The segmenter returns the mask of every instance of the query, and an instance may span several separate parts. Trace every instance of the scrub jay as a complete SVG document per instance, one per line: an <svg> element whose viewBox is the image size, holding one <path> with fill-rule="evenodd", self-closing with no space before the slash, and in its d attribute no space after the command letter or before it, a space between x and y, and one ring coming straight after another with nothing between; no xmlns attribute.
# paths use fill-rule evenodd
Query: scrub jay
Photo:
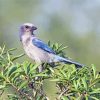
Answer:
<svg viewBox="0 0 100 100"><path fill-rule="evenodd" d="M46 63L50 63L48 64L58 62L63 62L67 64L75 64L76 67L81 67L85 65L78 63L74 61L72 61L69 59L61 57L55 54L57 53L51 49L53 48L51 48L46 44L35 36L34 31L38 28L34 26L34 25L30 23L27 23L23 24L20 28L20 40L22 43L24 49L27 55L33 60L37 63L41 63L39 64ZM39 71L40 73L42 70L42 68L40 68Z"/></svg>

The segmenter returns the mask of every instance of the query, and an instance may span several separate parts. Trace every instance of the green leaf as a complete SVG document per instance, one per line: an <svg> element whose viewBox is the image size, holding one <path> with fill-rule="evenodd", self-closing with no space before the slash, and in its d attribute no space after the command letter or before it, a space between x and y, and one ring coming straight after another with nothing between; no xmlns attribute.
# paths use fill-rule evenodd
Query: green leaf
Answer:
<svg viewBox="0 0 100 100"><path fill-rule="evenodd" d="M96 94L100 93L100 88L96 88L98 89L93 89L92 93L91 91L90 94Z"/></svg>
<svg viewBox="0 0 100 100"><path fill-rule="evenodd" d="M7 59L10 63L11 59L9 52L7 52Z"/></svg>
<svg viewBox="0 0 100 100"><path fill-rule="evenodd" d="M11 66L8 71L8 77L10 77L10 75L14 73L17 69L17 67L15 66Z"/></svg>
<svg viewBox="0 0 100 100"><path fill-rule="evenodd" d="M69 100L68 97L64 96L63 97L62 95L61 100Z"/></svg>
<svg viewBox="0 0 100 100"><path fill-rule="evenodd" d="M0 74L0 82L2 79L5 80L5 76L1 73Z"/></svg>
<svg viewBox="0 0 100 100"><path fill-rule="evenodd" d="M21 76L20 75L19 73L16 73L12 79L12 82L15 83L16 83L17 79Z"/></svg>
<svg viewBox="0 0 100 100"><path fill-rule="evenodd" d="M23 68L26 75L27 75L27 66L31 65L29 64L31 63L25 62L23 64Z"/></svg>
<svg viewBox="0 0 100 100"><path fill-rule="evenodd" d="M0 89L6 88L5 87L5 85L0 85Z"/></svg>
<svg viewBox="0 0 100 100"><path fill-rule="evenodd" d="M89 100L88 96L86 95L85 94L85 99L88 100Z"/></svg>
<svg viewBox="0 0 100 100"><path fill-rule="evenodd" d="M26 54L22 53L24 54L21 54L12 58L11 61L15 61L15 60L24 56Z"/></svg>
<svg viewBox="0 0 100 100"><path fill-rule="evenodd" d="M54 72L53 68L49 67L49 69L53 74Z"/></svg>
<svg viewBox="0 0 100 100"><path fill-rule="evenodd" d="M4 53L5 47L5 43L1 49L0 55L2 55Z"/></svg>
<svg viewBox="0 0 100 100"><path fill-rule="evenodd" d="M100 76L98 73L96 76L96 78L99 78Z"/></svg>
<svg viewBox="0 0 100 100"><path fill-rule="evenodd" d="M64 77L67 77L66 73L62 70L60 70L60 71Z"/></svg>
<svg viewBox="0 0 100 100"><path fill-rule="evenodd" d="M92 67L94 78L96 77L96 69L94 65L92 63Z"/></svg>
<svg viewBox="0 0 100 100"><path fill-rule="evenodd" d="M81 96L75 97L77 98L77 100L81 100Z"/></svg>
<svg viewBox="0 0 100 100"><path fill-rule="evenodd" d="M49 39L48 44L48 46L51 46L51 43Z"/></svg>
<svg viewBox="0 0 100 100"><path fill-rule="evenodd" d="M86 79L85 77L82 78L82 82L83 84L85 89L87 90L87 86Z"/></svg>
<svg viewBox="0 0 100 100"><path fill-rule="evenodd" d="M96 98L98 97L90 96L90 98L92 98L94 100L100 100L100 99Z"/></svg>
<svg viewBox="0 0 100 100"><path fill-rule="evenodd" d="M31 77L40 77L38 76L43 77L47 77L49 75L46 74L41 73L37 74Z"/></svg>
<svg viewBox="0 0 100 100"><path fill-rule="evenodd" d="M7 94L7 95L9 99L10 100L19 100L18 96L15 94Z"/></svg>
<svg viewBox="0 0 100 100"><path fill-rule="evenodd" d="M67 46L66 46L62 48L61 47L61 51L69 47Z"/></svg>
<svg viewBox="0 0 100 100"><path fill-rule="evenodd" d="M22 89L24 86L25 88L28 83L29 82L25 81L23 82L22 82L18 88L18 90Z"/></svg>
<svg viewBox="0 0 100 100"><path fill-rule="evenodd" d="M49 81L54 81L57 82L61 80L57 79L52 79Z"/></svg>
<svg viewBox="0 0 100 100"><path fill-rule="evenodd" d="M11 51L13 51L17 49L18 48L12 48L8 50L8 52Z"/></svg>
<svg viewBox="0 0 100 100"><path fill-rule="evenodd" d="M96 78L98 79L92 80L92 83L88 86L91 87L92 87L100 81L100 78Z"/></svg>
<svg viewBox="0 0 100 100"><path fill-rule="evenodd" d="M73 83L76 90L78 89L78 85L75 79L73 82Z"/></svg>
<svg viewBox="0 0 100 100"><path fill-rule="evenodd" d="M34 70L35 70L41 65L39 64L34 64L36 65L31 65L30 73L34 72Z"/></svg>
<svg viewBox="0 0 100 100"><path fill-rule="evenodd" d="M31 62L30 64L29 62L29 64L26 68L26 74L29 75L30 69Z"/></svg>

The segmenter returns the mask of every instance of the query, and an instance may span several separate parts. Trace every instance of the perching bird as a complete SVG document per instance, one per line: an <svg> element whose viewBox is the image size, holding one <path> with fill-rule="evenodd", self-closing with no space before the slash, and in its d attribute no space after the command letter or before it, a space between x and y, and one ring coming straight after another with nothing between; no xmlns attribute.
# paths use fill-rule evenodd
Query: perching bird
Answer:
<svg viewBox="0 0 100 100"><path fill-rule="evenodd" d="M76 67L81 67L85 65L69 60L71 59L64 58L57 55L56 56L56 52L51 49L53 48L51 48L46 44L35 36L34 31L38 28L34 26L34 25L30 23L26 23L24 24L20 27L20 41L22 42L23 46L24 49L27 55L33 60L37 63L42 63L40 64L45 63L50 63L48 64L58 62L63 62L67 64L75 64ZM41 72L42 70L40 67L39 71Z"/></svg>

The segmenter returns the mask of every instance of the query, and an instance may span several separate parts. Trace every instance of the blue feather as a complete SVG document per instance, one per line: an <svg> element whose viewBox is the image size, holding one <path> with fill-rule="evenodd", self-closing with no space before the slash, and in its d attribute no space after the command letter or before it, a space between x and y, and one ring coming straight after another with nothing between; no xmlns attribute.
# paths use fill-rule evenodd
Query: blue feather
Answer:
<svg viewBox="0 0 100 100"><path fill-rule="evenodd" d="M56 54L49 46L42 41L36 38L35 37L32 41L33 44L39 48L49 53Z"/></svg>
<svg viewBox="0 0 100 100"><path fill-rule="evenodd" d="M61 57L57 55L54 56L54 61L57 62L63 62L67 64L75 64L76 67L79 68L77 67L82 67L86 65L84 65L74 61L72 61L69 59Z"/></svg>

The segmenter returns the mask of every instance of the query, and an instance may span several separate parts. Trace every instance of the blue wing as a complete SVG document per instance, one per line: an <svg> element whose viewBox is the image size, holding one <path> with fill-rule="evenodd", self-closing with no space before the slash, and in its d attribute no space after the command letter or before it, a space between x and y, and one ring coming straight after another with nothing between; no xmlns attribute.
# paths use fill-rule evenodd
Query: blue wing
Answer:
<svg viewBox="0 0 100 100"><path fill-rule="evenodd" d="M36 38L35 37L32 41L33 44L39 48L40 48L45 51L53 54L56 54L49 46L42 41Z"/></svg>

